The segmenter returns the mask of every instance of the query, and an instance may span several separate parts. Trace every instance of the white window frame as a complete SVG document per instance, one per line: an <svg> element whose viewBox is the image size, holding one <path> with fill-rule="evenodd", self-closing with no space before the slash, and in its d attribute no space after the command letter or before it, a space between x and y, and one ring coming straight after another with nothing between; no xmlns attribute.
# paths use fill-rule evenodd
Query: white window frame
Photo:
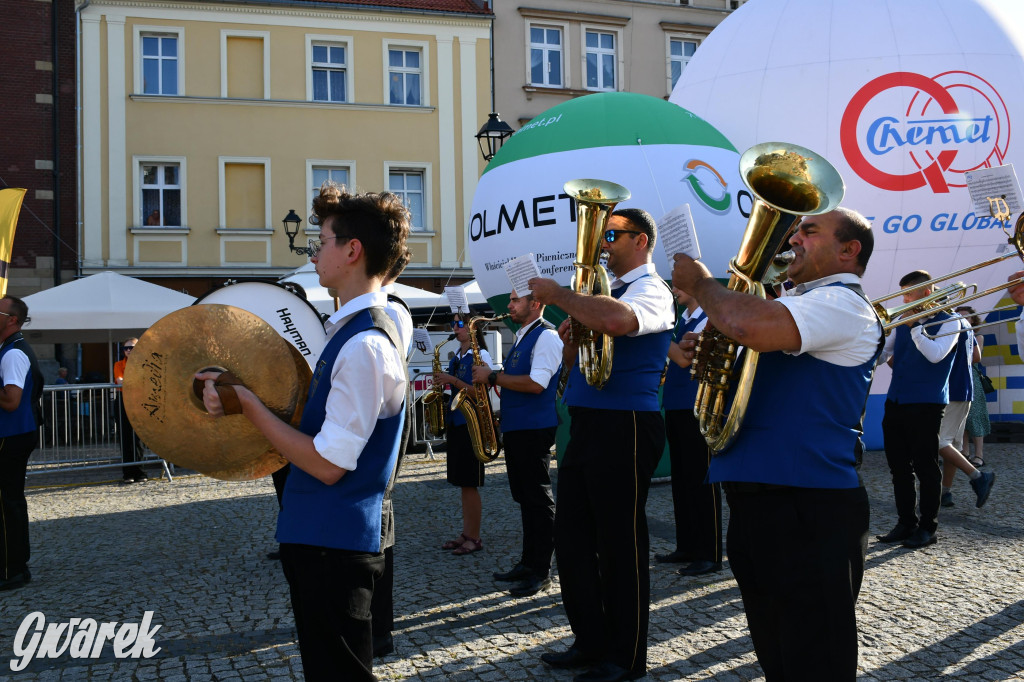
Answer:
<svg viewBox="0 0 1024 682"><path fill-rule="evenodd" d="M696 34L689 34L671 33L665 36L667 91L670 95L673 89L672 76L672 70L673 56L671 52L671 44L673 40L695 43L698 50L702 43L703 37ZM685 60L682 72L692 57Z"/></svg>
<svg viewBox="0 0 1024 682"><path fill-rule="evenodd" d="M218 231L223 230L232 233L273 230L273 222L271 216L271 157L249 157L219 156L218 164ZM264 166L265 218L265 226L252 228L226 228L226 168L227 164L237 164L260 165Z"/></svg>
<svg viewBox="0 0 1024 682"><path fill-rule="evenodd" d="M570 89L571 75L568 35L570 27L568 23L564 22L535 19L526 19L525 24L525 81L529 87L559 89ZM531 63L531 55L532 45L530 35L531 27L546 28L556 28L560 30L562 35L562 85L537 84L532 82Z"/></svg>
<svg viewBox="0 0 1024 682"><path fill-rule="evenodd" d="M382 101L390 106L418 106L416 105L390 105L390 79L389 49L411 49L420 51L421 61L420 74L421 84L421 106L431 106L430 93L430 43L426 41L396 40L383 39L382 44L382 55L384 68L383 79L383 94Z"/></svg>
<svg viewBox="0 0 1024 682"><path fill-rule="evenodd" d="M581 53L580 57L581 73L581 84L583 89L593 92L608 92L625 91L625 86L623 82L624 64L623 33L622 29L605 25L581 24L580 29L580 37ZM586 34L589 32L612 34L615 36L615 76L616 82L615 87L611 89L599 87L595 88L588 87L586 81L587 76L586 61L588 50L586 43Z"/></svg>
<svg viewBox="0 0 1024 682"><path fill-rule="evenodd" d="M133 171L133 186L131 206L133 221L139 221L133 229L147 229L142 214L142 166L151 164L160 165L178 164L179 171L181 226L148 226L149 230L161 232L188 229L187 208L187 178L186 157L179 156L132 155Z"/></svg>
<svg viewBox="0 0 1024 682"><path fill-rule="evenodd" d="M306 82L306 101L314 102L313 95L313 80L312 69L313 59L312 55L314 43L328 43L345 46L346 51L346 97L344 102L316 101L321 104L336 104L351 103L355 101L354 77L355 54L353 48L353 41L352 36L320 34L305 34L305 61L304 65Z"/></svg>
<svg viewBox="0 0 1024 682"><path fill-rule="evenodd" d="M422 229L413 229L409 233L421 236L434 234L433 223L432 194L432 162L385 161L384 165L383 186L386 191L390 191L390 176L392 172L421 172L423 179L423 214L424 224Z"/></svg>
<svg viewBox="0 0 1024 682"><path fill-rule="evenodd" d="M349 173L349 179L348 190L353 191L357 187L356 172L356 160L306 159L306 179L305 183L307 188L306 197L311 201L313 191L318 187L313 180L313 169L319 167L327 167L332 169L339 168L346 168ZM312 234L319 233L321 227L310 225L307 220L305 228L306 232ZM310 208L311 204L306 206L306 210Z"/></svg>
<svg viewBox="0 0 1024 682"><path fill-rule="evenodd" d="M185 31L184 27L137 25L133 26L133 93L143 95L142 37L152 35L176 36L177 40L178 53L177 60L177 70L178 92L174 95L149 95L153 96L182 96L186 91L185 87L184 48Z"/></svg>
<svg viewBox="0 0 1024 682"><path fill-rule="evenodd" d="M227 42L229 37L256 38L261 38L263 46L263 94L262 99L270 99L271 95L270 70L270 31L249 31L230 29L221 29L220 34L221 98L228 98L228 65Z"/></svg>

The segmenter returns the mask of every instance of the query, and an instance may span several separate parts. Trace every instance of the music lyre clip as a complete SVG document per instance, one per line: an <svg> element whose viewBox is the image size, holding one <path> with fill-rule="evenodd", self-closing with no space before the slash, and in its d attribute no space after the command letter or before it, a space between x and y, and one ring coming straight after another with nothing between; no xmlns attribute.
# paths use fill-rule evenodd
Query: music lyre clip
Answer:
<svg viewBox="0 0 1024 682"><path fill-rule="evenodd" d="M998 197L985 197L989 203L990 215L1001 223L1005 223L1009 221L1011 214L1007 203L1005 200L1005 195Z"/></svg>

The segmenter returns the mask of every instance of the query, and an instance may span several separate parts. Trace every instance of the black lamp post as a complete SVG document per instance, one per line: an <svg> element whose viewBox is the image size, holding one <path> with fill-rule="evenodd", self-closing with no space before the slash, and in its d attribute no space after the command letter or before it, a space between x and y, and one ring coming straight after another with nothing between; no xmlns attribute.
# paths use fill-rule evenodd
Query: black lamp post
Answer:
<svg viewBox="0 0 1024 682"><path fill-rule="evenodd" d="M491 112L486 122L475 136L478 141L481 153L485 161L490 161L508 138L515 132L509 124L501 120L498 112Z"/></svg>
<svg viewBox="0 0 1024 682"><path fill-rule="evenodd" d="M283 220L283 224L285 232L289 240L289 248L294 253L300 255L313 256L308 248L304 247L295 247L294 242L299 230L302 220L291 208L287 215Z"/></svg>

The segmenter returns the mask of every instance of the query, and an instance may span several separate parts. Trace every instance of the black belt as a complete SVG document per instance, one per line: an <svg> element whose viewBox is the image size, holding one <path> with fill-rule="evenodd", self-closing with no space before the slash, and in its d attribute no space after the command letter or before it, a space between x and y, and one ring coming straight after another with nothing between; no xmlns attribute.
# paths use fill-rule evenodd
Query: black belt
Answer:
<svg viewBox="0 0 1024 682"><path fill-rule="evenodd" d="M798 487L754 482L738 482L726 481L721 484L724 491L728 494L754 494L790 492L798 490Z"/></svg>

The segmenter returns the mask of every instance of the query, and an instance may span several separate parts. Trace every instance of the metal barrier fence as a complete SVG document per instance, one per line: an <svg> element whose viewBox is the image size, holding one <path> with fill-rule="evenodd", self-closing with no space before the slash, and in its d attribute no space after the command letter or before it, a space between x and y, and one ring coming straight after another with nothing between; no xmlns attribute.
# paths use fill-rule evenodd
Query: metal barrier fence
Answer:
<svg viewBox="0 0 1024 682"><path fill-rule="evenodd" d="M121 446L122 430L119 424L118 392L116 384L45 385L42 399L45 425L39 431L39 444L29 460L28 474L50 473L83 469L114 468L129 466L122 463ZM143 458L143 464L159 464L170 481L171 473L166 462L145 448Z"/></svg>
<svg viewBox="0 0 1024 682"><path fill-rule="evenodd" d="M413 416L409 447L410 451L425 451L430 459L434 459L433 446L446 442L444 438L436 438L430 431L425 420L425 413L422 402L423 397L430 392L429 382L425 376L418 376L414 375L409 384L409 390L407 394L407 399L413 406L412 414Z"/></svg>

